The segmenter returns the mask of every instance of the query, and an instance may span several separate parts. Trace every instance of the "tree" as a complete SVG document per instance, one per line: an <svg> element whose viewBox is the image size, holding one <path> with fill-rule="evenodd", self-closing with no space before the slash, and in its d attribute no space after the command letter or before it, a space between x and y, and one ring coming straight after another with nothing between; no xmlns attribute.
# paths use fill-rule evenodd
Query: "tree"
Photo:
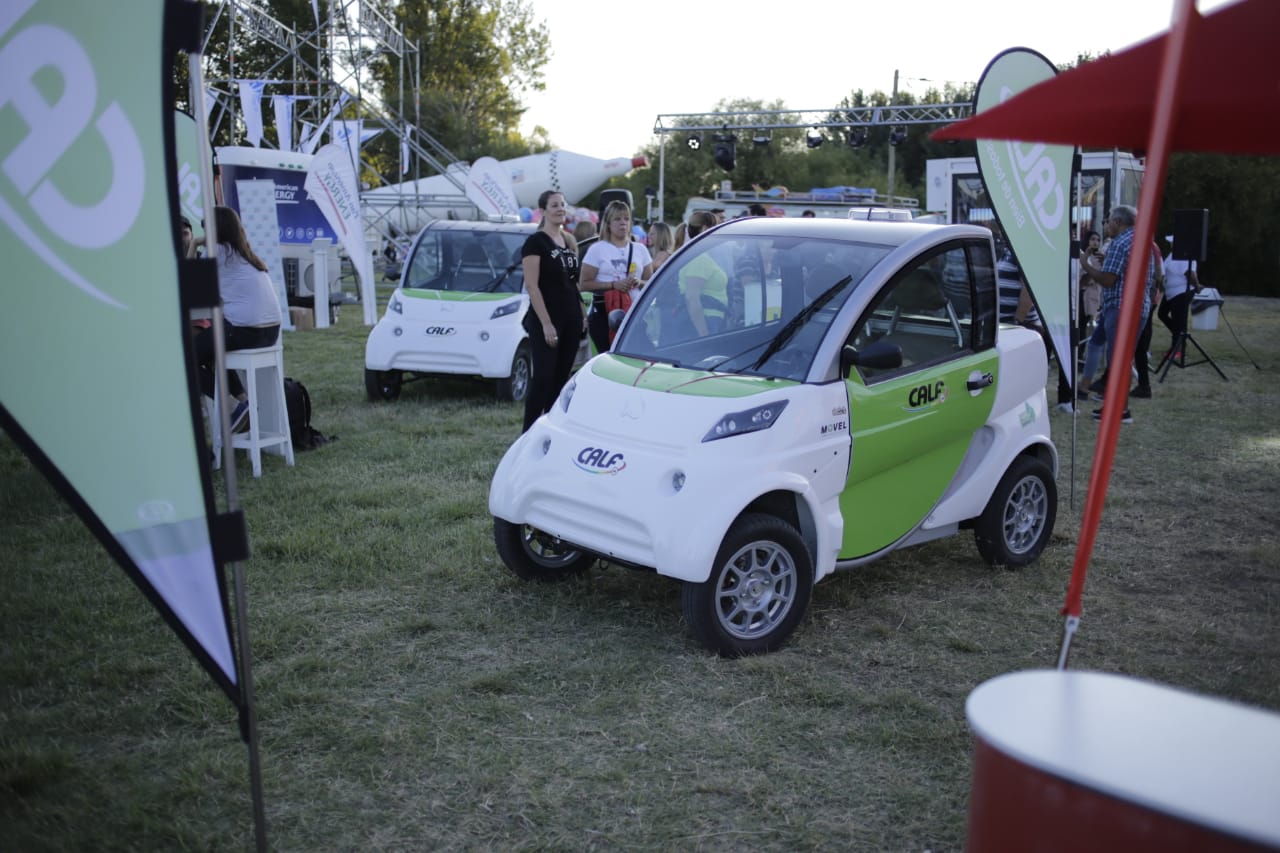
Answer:
<svg viewBox="0 0 1280 853"><path fill-rule="evenodd" d="M541 69L549 57L549 37L545 24L534 19L529 0L402 0L395 9L396 20L408 40L417 44L420 54L420 75L417 81L422 127L462 160L488 155L503 159L529 153L530 148L517 131L524 109L520 95L545 88ZM380 84L383 98L393 103L397 97L393 69L388 61L377 62L374 77Z"/></svg>
<svg viewBox="0 0 1280 853"><path fill-rule="evenodd" d="M1252 157L1176 152L1170 160L1157 235L1172 234L1173 211L1180 209L1206 209L1210 211L1207 257L1201 264L1203 282L1225 293L1280 296L1280 253L1276 239L1280 224L1280 158Z"/></svg>

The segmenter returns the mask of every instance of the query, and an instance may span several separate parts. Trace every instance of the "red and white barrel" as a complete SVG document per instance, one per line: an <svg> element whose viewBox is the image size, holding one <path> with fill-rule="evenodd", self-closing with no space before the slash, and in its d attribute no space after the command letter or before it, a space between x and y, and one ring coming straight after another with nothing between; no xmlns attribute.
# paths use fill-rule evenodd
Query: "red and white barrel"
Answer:
<svg viewBox="0 0 1280 853"><path fill-rule="evenodd" d="M1120 675L1079 671L1038 670L1005 674L981 684L968 698L965 712L976 740L967 843L969 853L1026 853L1062 851L1100 853L1188 853L1280 850L1280 714Z"/></svg>

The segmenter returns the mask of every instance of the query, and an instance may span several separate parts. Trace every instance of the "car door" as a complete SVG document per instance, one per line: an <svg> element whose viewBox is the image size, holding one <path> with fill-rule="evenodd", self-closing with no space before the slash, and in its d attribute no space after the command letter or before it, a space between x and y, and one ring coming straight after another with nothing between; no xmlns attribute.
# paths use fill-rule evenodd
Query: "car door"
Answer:
<svg viewBox="0 0 1280 853"><path fill-rule="evenodd" d="M995 346L995 284L989 242L953 242L908 264L883 289L856 323L847 344L859 349L876 340L899 345L904 358L901 367L878 370L854 366L844 381L848 395L852 449L847 483L840 502L845 523L840 559L855 559L884 549L912 530L933 509L956 474L973 437L989 417L995 397L998 361Z"/></svg>

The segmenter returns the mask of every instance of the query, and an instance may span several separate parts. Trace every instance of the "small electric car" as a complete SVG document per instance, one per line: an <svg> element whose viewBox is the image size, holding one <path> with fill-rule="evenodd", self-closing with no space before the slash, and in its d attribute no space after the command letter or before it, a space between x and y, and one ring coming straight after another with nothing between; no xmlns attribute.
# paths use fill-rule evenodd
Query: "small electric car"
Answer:
<svg viewBox="0 0 1280 853"><path fill-rule="evenodd" d="M404 380L434 375L464 375L496 380L498 398L519 402L526 397L531 370L529 350L521 321L528 306L521 261L521 247L537 226L530 224L438 220L427 225L415 238L402 271L399 287L391 295L384 315L371 331L366 346L365 385L370 401L398 399Z"/></svg>
<svg viewBox="0 0 1280 853"><path fill-rule="evenodd" d="M628 313L611 351L595 357L571 379L555 405L507 450L492 480L489 500L497 551L508 568L523 579L552 579L582 573L598 560L649 570L683 582L683 612L691 632L709 649L731 656L772 651L781 646L805 615L815 581L902 548L972 528L980 555L990 564L1017 567L1034 562L1050 538L1056 515L1057 456L1047 418L1045 347L1036 332L997 323L997 284L990 231L979 227L822 219L753 218L730 221L691 241L661 268Z"/></svg>

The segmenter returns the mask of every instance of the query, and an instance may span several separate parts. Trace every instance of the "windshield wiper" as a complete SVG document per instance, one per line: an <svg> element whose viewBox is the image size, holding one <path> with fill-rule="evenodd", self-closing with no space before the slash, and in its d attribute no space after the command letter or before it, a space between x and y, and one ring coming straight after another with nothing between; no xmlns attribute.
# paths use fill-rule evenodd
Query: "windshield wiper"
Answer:
<svg viewBox="0 0 1280 853"><path fill-rule="evenodd" d="M507 279L507 277L521 264L518 262L509 266L492 281L486 284L479 292L492 292Z"/></svg>
<svg viewBox="0 0 1280 853"><path fill-rule="evenodd" d="M784 325L770 342L768 346L750 369L755 370L760 368L764 363L781 349L808 320L811 316L827 304L837 293L851 282L853 278L851 273L835 283L806 306Z"/></svg>

